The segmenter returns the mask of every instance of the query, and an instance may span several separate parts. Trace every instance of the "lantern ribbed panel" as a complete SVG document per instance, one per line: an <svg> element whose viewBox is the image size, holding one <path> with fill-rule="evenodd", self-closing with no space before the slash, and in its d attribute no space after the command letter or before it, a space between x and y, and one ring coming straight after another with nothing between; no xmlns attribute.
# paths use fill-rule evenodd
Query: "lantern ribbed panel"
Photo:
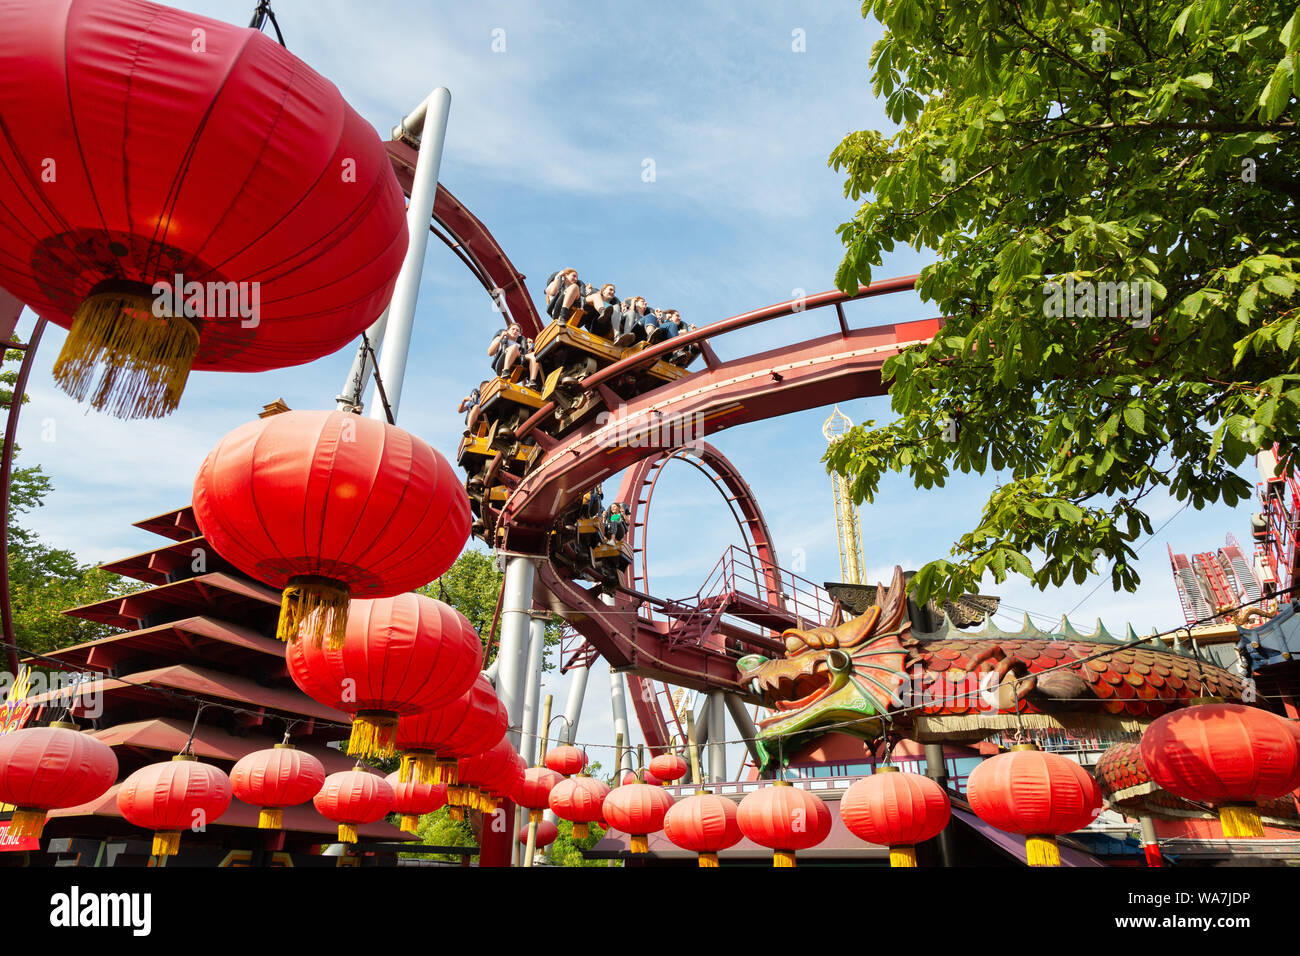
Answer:
<svg viewBox="0 0 1300 956"><path fill-rule="evenodd" d="M648 769L650 773L659 780L665 783L671 783L681 778L687 773L688 765L682 757L674 754L661 754L651 759Z"/></svg>
<svg viewBox="0 0 1300 956"><path fill-rule="evenodd" d="M1034 750L1006 752L984 760L972 770L967 783L967 798L974 812L982 819L1003 831L1028 835L1058 835L1073 832L1089 825L1102 805L1101 792L1091 774L1075 761L1055 754Z"/></svg>
<svg viewBox="0 0 1300 956"><path fill-rule="evenodd" d="M0 737L0 802L12 804L18 807L46 810L80 805L103 795L115 783L119 763L111 748L87 734L69 728L40 727L23 729Z"/></svg>
<svg viewBox="0 0 1300 956"><path fill-rule="evenodd" d="M847 828L863 841L888 846L910 846L932 838L942 831L950 817L950 803L942 788L933 780L916 774L895 772L877 773L854 782L843 795L840 802L840 816Z"/></svg>
<svg viewBox="0 0 1300 956"><path fill-rule="evenodd" d="M522 778L513 791L512 798L518 806L533 811L546 810L549 806L549 798L554 787L565 779L560 774L546 767L534 767L526 769Z"/></svg>
<svg viewBox="0 0 1300 956"><path fill-rule="evenodd" d="M698 853L715 853L729 848L741 840L743 835L738 822L738 808L732 800L714 794L704 793L686 797L676 802L666 813L663 829L668 839L681 848Z"/></svg>
<svg viewBox="0 0 1300 956"><path fill-rule="evenodd" d="M478 676L468 691L449 704L413 715L402 717L398 724L397 745L399 750L429 750L448 757L472 756L489 749L502 739L507 728L507 714L490 682L484 677Z"/></svg>
<svg viewBox="0 0 1300 956"><path fill-rule="evenodd" d="M396 794L383 777L360 769L335 773L328 776L322 788L313 801L318 812L331 821L352 826L371 823L381 819L393 810Z"/></svg>
<svg viewBox="0 0 1300 956"><path fill-rule="evenodd" d="M605 799L603 806L603 818L608 825L631 835L639 836L657 832L662 829L665 816L674 804L673 798L659 786L649 784L635 783L614 788Z"/></svg>
<svg viewBox="0 0 1300 956"><path fill-rule="evenodd" d="M795 786L766 786L746 795L738 807L738 823L745 836L755 843L775 850L788 852L808 849L821 843L829 834L832 824L830 811L819 798ZM785 861L779 859L776 865L785 865Z"/></svg>
<svg viewBox="0 0 1300 956"><path fill-rule="evenodd" d="M447 799L447 786L439 784L435 785L413 782L401 783L399 772L395 772L384 778L394 792L393 812L405 815L414 815L419 816L434 812L445 804Z"/></svg>
<svg viewBox="0 0 1300 956"><path fill-rule="evenodd" d="M188 831L197 823L207 826L216 822L227 810L233 798L230 780L224 772L214 766L194 760L175 760L146 766L132 773L120 786L116 798L118 809L129 822L141 828L159 831Z"/></svg>
<svg viewBox="0 0 1300 956"><path fill-rule="evenodd" d="M546 755L545 763L548 768L565 776L571 776L582 771L586 765L586 754L578 748L570 745L561 745L549 749Z"/></svg>
<svg viewBox="0 0 1300 956"><path fill-rule="evenodd" d="M239 760L232 769L230 777L233 796L250 805L260 807L280 807L295 806L308 802L319 792L326 778L324 766L315 756L295 748L278 747L250 753Z"/></svg>
<svg viewBox="0 0 1300 956"><path fill-rule="evenodd" d="M575 777L559 781L550 792L548 803L549 807L558 817L577 824L603 821L603 805L611 791L607 784L592 777Z"/></svg>

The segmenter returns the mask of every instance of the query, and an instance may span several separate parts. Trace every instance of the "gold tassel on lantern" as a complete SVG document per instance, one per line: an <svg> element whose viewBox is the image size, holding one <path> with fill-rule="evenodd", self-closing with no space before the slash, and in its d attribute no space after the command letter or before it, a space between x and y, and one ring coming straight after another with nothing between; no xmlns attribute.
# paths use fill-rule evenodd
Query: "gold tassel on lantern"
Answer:
<svg viewBox="0 0 1300 956"><path fill-rule="evenodd" d="M46 812L41 809L18 808L13 814L9 825L8 832L13 838L37 838L41 837L46 818Z"/></svg>
<svg viewBox="0 0 1300 956"><path fill-rule="evenodd" d="M397 714L383 711L360 711L354 716L346 754L354 756L386 758L395 754L395 742L398 719Z"/></svg>
<svg viewBox="0 0 1300 956"><path fill-rule="evenodd" d="M1265 833L1257 807L1237 804L1226 804L1219 807L1219 814L1224 839L1244 839L1263 838Z"/></svg>
<svg viewBox="0 0 1300 956"><path fill-rule="evenodd" d="M917 863L916 854L914 846L895 846L890 848L890 867L913 868L917 868Z"/></svg>
<svg viewBox="0 0 1300 956"><path fill-rule="evenodd" d="M635 854L648 853L648 837L645 835L631 835L631 852Z"/></svg>
<svg viewBox="0 0 1300 956"><path fill-rule="evenodd" d="M53 377L61 389L79 401L89 400L92 407L123 419L160 418L176 409L199 348L199 330L194 320L171 315L169 308L161 318L152 313L157 298L147 283L114 280L98 284L76 309L69 333L53 368Z"/></svg>
<svg viewBox="0 0 1300 956"><path fill-rule="evenodd" d="M351 591L345 583L320 576L303 575L290 578L282 593L282 603L276 636L281 641L309 640L318 648L323 642L336 649L344 643Z"/></svg>
<svg viewBox="0 0 1300 956"><path fill-rule="evenodd" d="M283 808L277 807L262 807L259 812L258 829L273 829L277 830L282 828L283 814Z"/></svg>
<svg viewBox="0 0 1300 956"><path fill-rule="evenodd" d="M1049 836L1028 836L1026 840L1027 862L1028 866L1048 866L1059 867L1061 863L1059 847L1055 837Z"/></svg>
<svg viewBox="0 0 1300 956"><path fill-rule="evenodd" d="M456 806L451 806L449 809L449 816L453 821L460 822L464 820L464 811L462 807Z"/></svg>
<svg viewBox="0 0 1300 956"><path fill-rule="evenodd" d="M702 868L715 868L719 867L718 855L715 853L700 853L698 856L698 866Z"/></svg>
<svg viewBox="0 0 1300 956"><path fill-rule="evenodd" d="M589 833L589 825L586 823L574 823L572 831L573 838L578 839L584 839L588 837Z"/></svg>
<svg viewBox="0 0 1300 956"><path fill-rule="evenodd" d="M405 832L413 834L417 833L417 828L419 817L413 814L403 814L401 817L400 829Z"/></svg>
<svg viewBox="0 0 1300 956"><path fill-rule="evenodd" d="M782 868L795 867L796 863L795 851L775 850L773 860L773 866Z"/></svg>
<svg viewBox="0 0 1300 956"><path fill-rule="evenodd" d="M434 753L426 751L416 751L402 755L399 782L408 783L414 779L423 784L434 785L444 784L453 786L457 781L457 771L458 761L454 759L440 759Z"/></svg>
<svg viewBox="0 0 1300 956"><path fill-rule="evenodd" d="M180 831L159 831L154 833L151 853L155 856L173 856L178 855L181 835Z"/></svg>
<svg viewBox="0 0 1300 956"><path fill-rule="evenodd" d="M358 836L355 824L340 823L338 829L338 839L340 843L345 843L354 844L358 842Z"/></svg>

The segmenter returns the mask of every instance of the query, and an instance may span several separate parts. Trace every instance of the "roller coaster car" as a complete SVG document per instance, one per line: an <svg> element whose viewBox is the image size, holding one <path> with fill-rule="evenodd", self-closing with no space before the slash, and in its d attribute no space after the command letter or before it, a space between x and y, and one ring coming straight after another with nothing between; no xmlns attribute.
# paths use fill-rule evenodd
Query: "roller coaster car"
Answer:
<svg viewBox="0 0 1300 956"><path fill-rule="evenodd" d="M579 384L588 375L600 369L644 350L647 344L643 342L625 349L615 346L612 341L577 327L572 318L564 322L555 321L545 328L535 341L535 354L540 362L552 369L546 378L542 393L544 400L553 400L574 421L583 399ZM666 382L671 382L687 374L687 370L658 359L635 368L628 376L628 383L636 393Z"/></svg>
<svg viewBox="0 0 1300 956"><path fill-rule="evenodd" d="M630 545L627 541L619 542L606 542L602 542L591 547L591 557L598 570L604 568L611 569L616 573L620 572L628 567L631 563L632 558Z"/></svg>
<svg viewBox="0 0 1300 956"><path fill-rule="evenodd" d="M480 400L481 414L496 422L498 426L494 436L494 446L500 448L513 442L515 429L544 404L540 394L524 386L522 379L523 371L520 366L512 370L509 378L499 377L489 382L482 391Z"/></svg>

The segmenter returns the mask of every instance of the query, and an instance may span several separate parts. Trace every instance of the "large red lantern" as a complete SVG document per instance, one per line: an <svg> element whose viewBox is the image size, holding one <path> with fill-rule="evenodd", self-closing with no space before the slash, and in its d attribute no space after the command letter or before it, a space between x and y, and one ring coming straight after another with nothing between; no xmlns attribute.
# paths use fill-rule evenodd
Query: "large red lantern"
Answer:
<svg viewBox="0 0 1300 956"><path fill-rule="evenodd" d="M661 830L667 813L674 803L673 798L659 786L645 783L631 783L613 789L606 798L603 805L603 818L608 825L629 834L631 839L630 847L632 854L648 853L648 834Z"/></svg>
<svg viewBox="0 0 1300 956"><path fill-rule="evenodd" d="M670 784L686 775L688 766L684 758L676 754L666 753L654 757L649 764L649 773L665 784Z"/></svg>
<svg viewBox="0 0 1300 956"><path fill-rule="evenodd" d="M395 745L403 754L401 772L403 779L417 779L427 783L456 783L459 758L473 756L490 749L502 739L507 729L507 713L490 682L480 675L468 691L450 704L399 718Z"/></svg>
<svg viewBox="0 0 1300 956"><path fill-rule="evenodd" d="M70 333L54 368L55 381L70 394L126 418L157 416L175 409L190 368L253 371L296 365L332 353L365 329L388 303L407 245L403 197L381 141L329 83L279 45L255 31L138 0L16 0L5 5L0 42L0 170L0 285Z"/></svg>
<svg viewBox="0 0 1300 956"><path fill-rule="evenodd" d="M693 795L678 801L669 810L664 821L664 833L675 845L698 854L698 867L718 867L718 853L733 846L742 839L743 835L738 822L738 811L735 802L706 790L700 790Z"/></svg>
<svg viewBox="0 0 1300 956"><path fill-rule="evenodd" d="M384 778L358 765L354 770L335 773L328 776L313 802L320 814L338 825L338 839L340 843L356 843L358 839L357 826L377 822L393 810L396 797L394 790Z"/></svg>
<svg viewBox="0 0 1300 956"><path fill-rule="evenodd" d="M752 841L774 850L773 867L795 867L796 851L808 849L822 842L830 832L832 821L829 809L819 798L783 780L778 780L771 785L750 793L743 798L739 806L737 820L743 834Z"/></svg>
<svg viewBox="0 0 1300 956"><path fill-rule="evenodd" d="M522 759L515 750L509 738L502 738L497 744L485 752L459 760L457 782L448 788L448 803L454 819L461 819L465 807L487 813L495 811L499 800L513 792L523 778L525 767Z"/></svg>
<svg viewBox="0 0 1300 956"><path fill-rule="evenodd" d="M584 751L571 745L560 745L548 750L545 759L545 763L548 768L564 776L569 777L581 772L586 766L586 755Z"/></svg>
<svg viewBox="0 0 1300 956"><path fill-rule="evenodd" d="M548 809L550 795L554 787L564 779L560 774L546 767L534 767L526 769L521 780L513 791L512 798L517 805L529 811L530 822L540 822L544 810Z"/></svg>
<svg viewBox="0 0 1300 956"><path fill-rule="evenodd" d="M56 723L46 727L23 729L0 737L0 801L15 806L8 832L13 837L39 838L42 834L47 811L86 803L104 794L114 784L118 771L118 761L109 746L81 732L72 723Z"/></svg>
<svg viewBox="0 0 1300 956"><path fill-rule="evenodd" d="M882 766L872 775L858 780L847 789L840 801L840 816L850 832L867 842L889 846L891 867L916 867L915 845L938 835L948 823L951 813L950 802L943 790L934 780L915 774L898 772L896 767Z"/></svg>
<svg viewBox="0 0 1300 956"><path fill-rule="evenodd" d="M169 856L178 854L181 832L188 829L200 832L223 815L232 801L231 783L226 774L214 766L199 762L192 755L182 754L167 762L148 765L134 772L119 787L116 800L119 811L128 822L154 832L151 852L155 856Z"/></svg>
<svg viewBox="0 0 1300 956"><path fill-rule="evenodd" d="M432 785L415 781L401 782L399 771L386 776L386 781L395 793L393 811L401 815L401 830L416 834L419 817L434 812L447 802L447 787L443 785Z"/></svg>
<svg viewBox="0 0 1300 956"><path fill-rule="evenodd" d="M370 418L339 412L291 410L246 424L226 435L206 457L196 477L193 495L194 515L208 543L225 559L246 574L284 591L277 635L281 640L344 641L349 599L390 597L422 586L443 573L457 558L469 536L470 510L466 493L448 462L428 444L397 427Z"/></svg>
<svg viewBox="0 0 1300 956"><path fill-rule="evenodd" d="M1025 834L1028 866L1060 866L1060 856L1056 836L1088 827L1102 805L1101 793L1093 777L1078 763L1062 756L1041 751L1033 744L1018 744L1011 751L984 760L973 769L967 781L967 798L975 814L1001 831Z"/></svg>
<svg viewBox="0 0 1300 956"><path fill-rule="evenodd" d="M609 786L600 780L583 774L560 781L550 790L549 807L557 816L573 823L573 834L576 839L585 839L589 833L589 824L603 821L603 805L611 791Z"/></svg>
<svg viewBox="0 0 1300 956"><path fill-rule="evenodd" d="M1294 731L1295 723L1258 708L1237 704L1211 703L1184 708L1161 716L1146 729L1141 740L1141 756L1152 779L1170 794L1217 805L1225 838L1263 837L1264 831L1256 804L1287 794L1300 785L1300 745Z"/></svg>
<svg viewBox="0 0 1300 956"><path fill-rule="evenodd" d="M308 803L320 790L326 777L324 766L315 756L284 743L248 754L235 763L230 775L231 786L234 797L259 809L258 827L262 829L281 829L283 822L283 808Z"/></svg>
<svg viewBox="0 0 1300 956"><path fill-rule="evenodd" d="M535 848L544 849L553 843L559 834L558 825L546 820L541 820L537 827L535 837ZM527 829L520 831L517 838L521 845L527 845Z"/></svg>
<svg viewBox="0 0 1300 956"><path fill-rule="evenodd" d="M354 715L347 754L385 757L393 754L399 717L453 702L471 689L482 667L482 644L472 626L457 610L440 601L410 592L392 598L353 601L344 642L338 647L304 641L291 642L285 653L291 678L303 692L314 699Z"/></svg>

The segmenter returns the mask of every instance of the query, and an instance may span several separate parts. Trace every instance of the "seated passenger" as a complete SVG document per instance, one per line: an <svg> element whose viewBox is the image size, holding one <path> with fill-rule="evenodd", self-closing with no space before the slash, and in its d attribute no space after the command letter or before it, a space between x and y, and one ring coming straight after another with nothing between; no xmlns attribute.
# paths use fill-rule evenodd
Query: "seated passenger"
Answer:
<svg viewBox="0 0 1300 956"><path fill-rule="evenodd" d="M581 517L588 518L597 518L601 516L603 511L603 490L601 485L598 485L590 491L584 502L580 513Z"/></svg>
<svg viewBox="0 0 1300 956"><path fill-rule="evenodd" d="M601 530L602 536L607 543L614 543L621 542L627 533L627 521L622 502L614 501L605 512Z"/></svg>
<svg viewBox="0 0 1300 956"><path fill-rule="evenodd" d="M521 327L516 323L512 323L496 335L489 346L488 355L493 358L492 368L499 377L508 377L514 366L522 360L527 365L530 377L526 384L528 388L537 389L541 388L540 367L533 353L533 342L522 335Z"/></svg>
<svg viewBox="0 0 1300 956"><path fill-rule="evenodd" d="M612 337L615 316L621 311L621 305L617 297L614 284L607 283L601 286L600 291L587 295L584 300L584 326L594 334L606 337Z"/></svg>
<svg viewBox="0 0 1300 956"><path fill-rule="evenodd" d="M666 338L668 334L659 328L660 322L649 309L644 298L640 296L634 296L625 303L621 316L621 322L615 327L619 335L614 344L620 347L627 347L639 341L644 341L652 345Z"/></svg>
<svg viewBox="0 0 1300 956"><path fill-rule="evenodd" d="M670 363L685 368L701 354L701 350L698 344L692 343L672 353L667 359ZM692 324L684 323L676 310L667 310L673 327L670 337L674 337L681 332L695 331L697 327Z"/></svg>
<svg viewBox="0 0 1300 956"><path fill-rule="evenodd" d="M582 284L575 269L567 268L554 273L548 278L545 290L547 314L554 320L562 321L576 305L581 296Z"/></svg>
<svg viewBox="0 0 1300 956"><path fill-rule="evenodd" d="M481 413L480 398L480 390L487 385L487 381L482 381L479 386L471 389L468 395L463 398L458 407L458 412L466 412L466 428L464 432L464 437L469 437L475 430Z"/></svg>

